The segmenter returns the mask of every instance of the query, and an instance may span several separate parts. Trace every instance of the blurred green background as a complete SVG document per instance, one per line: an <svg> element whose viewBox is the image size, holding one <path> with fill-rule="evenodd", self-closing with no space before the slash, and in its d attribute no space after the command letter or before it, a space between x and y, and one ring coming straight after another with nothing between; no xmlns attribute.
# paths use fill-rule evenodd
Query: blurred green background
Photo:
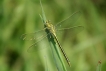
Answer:
<svg viewBox="0 0 106 71"><path fill-rule="evenodd" d="M30 33L41 29L43 25L43 24L39 15L41 12L40 1L38 0L0 0L0 71L45 71L45 69L48 69L48 71L57 71L52 56L51 51L46 50L46 49L32 53L28 53L27 51L29 46L34 42L31 41L24 41L21 39L20 38L21 35L25 33ZM62 42L64 44L63 47L66 53L70 60L72 66L70 69L68 66L64 58L63 58L68 71L96 71L97 64L100 59L102 63L101 66L102 71L106 71L106 24L106 0L42 0L43 7L46 15L47 19L49 19L54 23L56 23L60 21L66 17L77 11L81 11L81 15L77 23L78 23L85 27L84 28L80 33L76 34L75 38L72 40L70 40L70 42L66 40L63 41L65 42L59 41ZM42 44L41 42L38 48L42 46L44 47L45 46L47 42L43 42ZM63 37L65 39L70 38L72 37ZM67 44L68 42L70 45L70 46Z"/></svg>

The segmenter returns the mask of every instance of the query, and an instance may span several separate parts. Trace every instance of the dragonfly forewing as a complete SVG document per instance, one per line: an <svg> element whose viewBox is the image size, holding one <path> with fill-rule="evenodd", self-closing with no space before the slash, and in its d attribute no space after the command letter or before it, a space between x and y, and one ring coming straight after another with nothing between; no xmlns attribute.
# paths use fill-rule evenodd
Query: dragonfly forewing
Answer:
<svg viewBox="0 0 106 71"><path fill-rule="evenodd" d="M55 28L58 29L68 28L76 26L80 26L79 25L76 21L78 21L79 17L80 17L81 13L82 12L79 11L75 12L66 18L55 25Z"/></svg>
<svg viewBox="0 0 106 71"><path fill-rule="evenodd" d="M45 33L45 29L41 29L43 30L40 30L36 32L32 33L22 34L20 38L23 40L31 41L34 40L34 41L38 40L43 37L43 35L47 34Z"/></svg>

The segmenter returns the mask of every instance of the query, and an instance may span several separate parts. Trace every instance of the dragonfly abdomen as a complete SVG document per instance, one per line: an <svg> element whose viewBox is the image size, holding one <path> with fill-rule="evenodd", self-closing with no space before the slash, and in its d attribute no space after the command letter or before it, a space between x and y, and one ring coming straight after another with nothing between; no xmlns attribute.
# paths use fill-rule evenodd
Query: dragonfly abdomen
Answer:
<svg viewBox="0 0 106 71"><path fill-rule="evenodd" d="M69 66L71 66L70 63L70 62L66 54L60 44L56 36L55 37L56 41L60 48L67 62Z"/></svg>

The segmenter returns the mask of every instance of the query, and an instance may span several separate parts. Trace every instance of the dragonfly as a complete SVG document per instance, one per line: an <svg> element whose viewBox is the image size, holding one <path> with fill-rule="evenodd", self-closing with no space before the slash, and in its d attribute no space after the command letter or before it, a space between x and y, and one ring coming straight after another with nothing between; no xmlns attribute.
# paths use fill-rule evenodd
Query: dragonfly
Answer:
<svg viewBox="0 0 106 71"><path fill-rule="evenodd" d="M57 34L59 34L64 31L69 31L72 35L77 33L82 30L83 30L83 26L79 26L81 25L75 26L74 24L70 24L71 23L70 21L74 21L74 22L72 22L73 23L75 22L76 17L78 17L80 14L80 12L78 11L74 13L65 19L61 21L55 25L52 24L50 20L48 20L44 21L44 28L42 30L32 33L26 34L22 34L21 38L24 40L28 40L33 41L31 40L35 40L37 41L30 46L29 47L28 51L29 50L31 49L34 50L32 49L38 46L38 42L39 44L41 40L42 41L45 37L46 39L48 35L53 37L58 45L63 55L69 66L71 65L69 59L66 54L61 45L57 37ZM39 36L35 36L39 33L46 33L40 36L38 35ZM45 31L45 30L49 32L47 34ZM42 6L41 4L41 7L43 10ZM68 25L65 23L69 23ZM41 17L42 19L42 16Z"/></svg>

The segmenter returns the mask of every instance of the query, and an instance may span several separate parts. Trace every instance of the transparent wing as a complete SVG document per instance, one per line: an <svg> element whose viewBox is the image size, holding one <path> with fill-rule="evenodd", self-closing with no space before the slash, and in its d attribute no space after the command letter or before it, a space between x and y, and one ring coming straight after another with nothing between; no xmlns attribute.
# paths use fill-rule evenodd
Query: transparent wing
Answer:
<svg viewBox="0 0 106 71"><path fill-rule="evenodd" d="M64 28L56 30L57 38L59 35L59 39L63 40L67 39L70 40L68 39L73 39L75 36L76 35L85 28L82 26L74 26L76 27Z"/></svg>
<svg viewBox="0 0 106 71"><path fill-rule="evenodd" d="M48 34L44 35L41 37L41 38L31 45L29 47L27 51L28 52L30 53L40 51L38 50L42 50L46 48L47 48L48 45L47 40L47 36Z"/></svg>
<svg viewBox="0 0 106 71"><path fill-rule="evenodd" d="M28 45L28 49L27 52L32 53L32 52L36 52L43 49L48 45L46 45L47 41L47 38L46 38L48 34L45 32L45 27L44 29L37 31L37 32L25 34L21 35L20 39L21 38L23 40L30 42L30 41L33 42L35 43L32 43L29 47ZM45 46L40 46L40 45L44 45Z"/></svg>
<svg viewBox="0 0 106 71"><path fill-rule="evenodd" d="M76 26L78 26L80 25L75 22L78 21L79 16L80 18L81 13L82 12L78 11L74 13L65 19L56 24L55 27L57 29L68 28Z"/></svg>
<svg viewBox="0 0 106 71"><path fill-rule="evenodd" d="M43 35L46 34L45 31L45 29L44 29L37 31L37 32L25 34L22 34L20 38L23 40L29 40L27 41L37 40L41 38L42 38Z"/></svg>

